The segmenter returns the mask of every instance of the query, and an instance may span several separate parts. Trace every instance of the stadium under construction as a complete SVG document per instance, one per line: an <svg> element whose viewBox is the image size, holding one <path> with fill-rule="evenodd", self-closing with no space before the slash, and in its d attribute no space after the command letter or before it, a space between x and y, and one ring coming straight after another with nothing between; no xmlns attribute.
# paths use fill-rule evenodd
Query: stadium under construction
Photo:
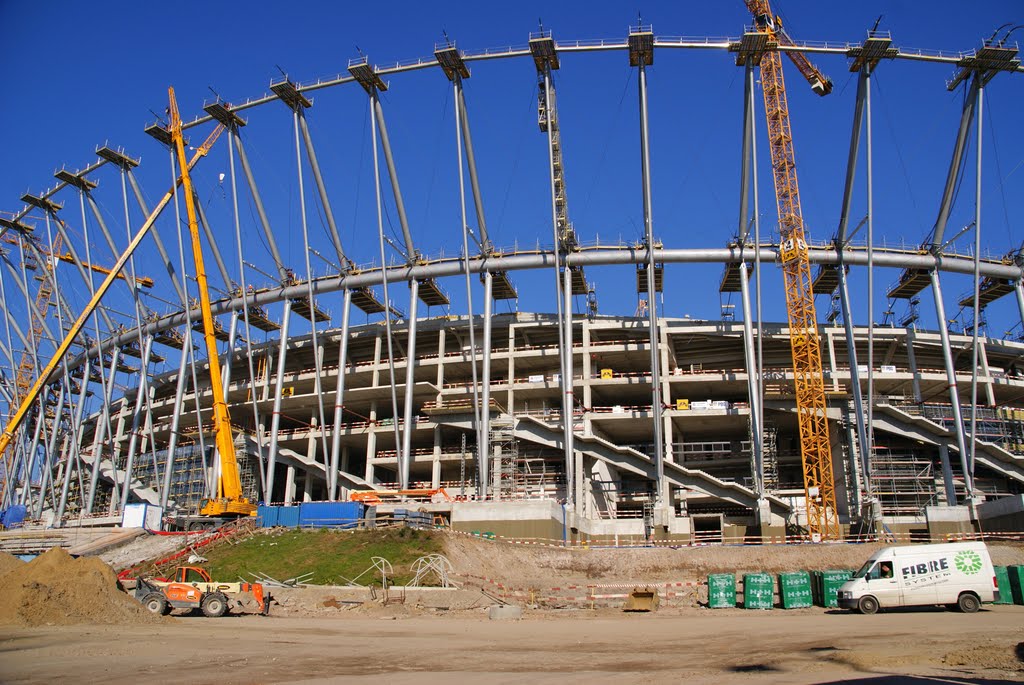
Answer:
<svg viewBox="0 0 1024 685"><path fill-rule="evenodd" d="M623 40L559 42L543 30L522 47L471 52L446 41L428 58L379 68L360 56L339 77L303 84L281 77L265 95L236 104L216 99L181 129L187 134L222 133L229 164L221 179L232 223L215 225L197 202L198 223L216 291L209 306L221 369L216 382L202 347L203 311L179 230L183 190L174 186L155 212L137 180L138 159L122 148L100 146L95 161L76 171L59 170L55 187L22 196L23 210L2 214L4 329L0 334L5 432L1 508L25 506L28 522L51 527L116 524L128 505L145 502L166 514L194 513L219 491L216 397L222 392L230 417L241 491L248 502L285 503L349 499L354 493L381 492L381 507L419 507L460 529L572 541L627 539L702 541L834 537L813 518L838 522L840 536L922 531L938 535L1018 525L1024 494L1024 335L992 336L984 325L986 307L1005 297L1024 319L1024 261L1020 248L995 257L982 255L980 229L974 250L951 250L950 215L965 169L974 165L967 141L983 124L982 99L989 82L1021 78L1016 44L991 39L976 51L954 54L902 50L880 30L856 44L796 43L763 18L738 39L664 38L639 25ZM729 219L736 233L718 245L690 246L653 227L650 184L647 70L658 52L719 51L742 72L739 202ZM571 135L572 117L559 117L555 77L563 59L584 59L591 52L618 53L636 70L643 240L603 241L571 221L562 134ZM931 232L907 248L873 242L870 97L875 69L898 71L909 60L952 71L951 91L965 91L959 121L949 121L950 160ZM517 60L536 87L538 138L547 158L548 244L502 248L491 239L470 126L470 64ZM832 240L803 238L797 194L788 117L773 120L785 106L785 92L768 93L766 66L781 55L845 61L856 80L849 157L834 166L845 187ZM426 255L413 241L381 94L421 70L450 82L453 156L457 154L462 229L447 254ZM343 246L330 185L352 180L325 178L311 135L314 91L351 88L367 97L377 205L369 240L379 252L373 264L357 264ZM289 110L302 231L274 229L247 150L264 110ZM682 297L721 299L718 319L665 315L669 271L716 264L721 276L706 288L688 283ZM787 276L787 321L762 321L762 281L777 280L793 258L810 268L802 306ZM104 275L112 288L47 375L40 376L79 314L70 293L94 292ZM635 291L635 311L601 312L592 271L616 268L614 289ZM773 174L782 227L762 225L755 182ZM899 277L877 289L891 304L880 312L848 282L882 270ZM757 154L757 92L764 89L772 163L767 171ZM520 311L519 290L543 280L551 289L539 313ZM804 419L816 412L825 449L813 467ZM158 121L145 130L175 158L173 126ZM96 199L104 192L123 209L120 228ZM89 249L101 240L120 261L113 270ZM974 287L954 299L942 291L951 276ZM123 245L143 227L148 231L134 255ZM310 225L318 215L327 240L311 240ZM853 180L867 179L867 215ZM805 405L809 387L820 389L822 406ZM241 223L250 223L260 242L242 239ZM831 91L831 82L807 77L815 91ZM921 326L925 308L939 325ZM974 198L980 227L981 180Z"/></svg>

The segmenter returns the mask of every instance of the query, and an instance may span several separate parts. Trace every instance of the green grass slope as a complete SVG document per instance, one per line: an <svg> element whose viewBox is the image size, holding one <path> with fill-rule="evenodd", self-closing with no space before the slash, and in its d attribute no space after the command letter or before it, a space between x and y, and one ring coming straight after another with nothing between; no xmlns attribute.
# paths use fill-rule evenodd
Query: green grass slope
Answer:
<svg viewBox="0 0 1024 685"><path fill-rule="evenodd" d="M425 555L443 552L443 543L440 536L430 531L399 528L394 529L345 531L325 529L309 530L286 530L275 529L257 534L235 545L225 545L207 552L208 563L204 564L215 580L234 581L240 577L250 581L253 573L264 574L281 581L312 572L313 576L307 583L322 585L345 585L348 579L354 579L372 566L371 558L375 556L387 559L393 567L393 584L402 585L412 578L411 566L416 559ZM379 583L379 574L371 570L357 580L360 584Z"/></svg>

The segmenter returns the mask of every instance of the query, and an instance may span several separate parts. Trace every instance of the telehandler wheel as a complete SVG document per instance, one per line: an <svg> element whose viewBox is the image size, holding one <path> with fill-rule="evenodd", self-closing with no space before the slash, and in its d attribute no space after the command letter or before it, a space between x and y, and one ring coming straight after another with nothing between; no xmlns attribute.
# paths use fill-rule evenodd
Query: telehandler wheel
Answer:
<svg viewBox="0 0 1024 685"><path fill-rule="evenodd" d="M860 613L868 615L877 613L879 606L879 602L872 596L868 595L861 598L858 603L858 609Z"/></svg>
<svg viewBox="0 0 1024 685"><path fill-rule="evenodd" d="M142 603L149 611L157 615L164 615L168 613L169 609L166 597L162 594L157 592L151 592L143 598Z"/></svg>
<svg viewBox="0 0 1024 685"><path fill-rule="evenodd" d="M957 604L959 610L963 613L974 613L978 611L980 607L980 602L978 598L972 594L965 592L959 596Z"/></svg>
<svg viewBox="0 0 1024 685"><path fill-rule="evenodd" d="M202 613L207 617L215 618L223 616L226 612L227 608L227 600L226 596L218 592L209 593L202 601L201 606Z"/></svg>

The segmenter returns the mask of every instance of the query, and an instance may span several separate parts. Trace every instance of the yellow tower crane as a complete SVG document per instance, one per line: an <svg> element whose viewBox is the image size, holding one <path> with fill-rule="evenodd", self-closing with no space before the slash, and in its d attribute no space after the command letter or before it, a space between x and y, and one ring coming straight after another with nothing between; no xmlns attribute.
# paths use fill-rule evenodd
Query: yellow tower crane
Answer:
<svg viewBox="0 0 1024 685"><path fill-rule="evenodd" d="M207 348L212 392L216 450L219 454L220 476L217 480L217 494L202 504L200 516L246 516L256 512L256 507L243 496L233 439L229 413L224 396L213 316L198 227L197 215L182 133L182 125L173 87L168 90L170 118L169 134L176 151L181 172L181 181L186 207L193 256L195 264L195 276L199 293L205 343Z"/></svg>
<svg viewBox="0 0 1024 685"><path fill-rule="evenodd" d="M827 409L807 242L801 209L793 143L779 47L795 45L782 28L781 20L773 15L768 0L744 0L756 23L758 31L767 34L767 49L759 61L780 229L780 255L784 277L792 355L808 525L812 540L832 540L841 538L837 510L829 433L826 416ZM824 96L832 91L832 83L799 52L786 52L817 94Z"/></svg>

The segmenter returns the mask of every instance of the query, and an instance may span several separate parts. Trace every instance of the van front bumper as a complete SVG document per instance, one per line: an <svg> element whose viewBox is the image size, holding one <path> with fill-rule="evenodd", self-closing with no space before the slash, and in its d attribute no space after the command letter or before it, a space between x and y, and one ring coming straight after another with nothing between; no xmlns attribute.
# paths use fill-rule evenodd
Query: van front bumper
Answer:
<svg viewBox="0 0 1024 685"><path fill-rule="evenodd" d="M858 605L859 600L845 595L849 594L840 592L837 598L838 607L846 609L856 609Z"/></svg>

